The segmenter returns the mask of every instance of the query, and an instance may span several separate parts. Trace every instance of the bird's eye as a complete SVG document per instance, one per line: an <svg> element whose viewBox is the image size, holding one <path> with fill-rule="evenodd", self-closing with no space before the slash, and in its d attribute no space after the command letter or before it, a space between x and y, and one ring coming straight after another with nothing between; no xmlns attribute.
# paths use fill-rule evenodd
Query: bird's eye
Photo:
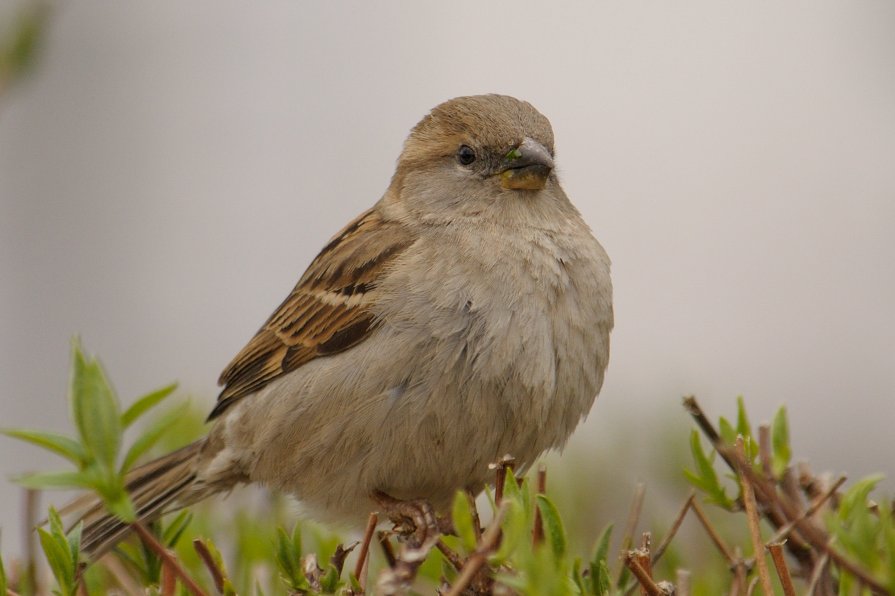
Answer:
<svg viewBox="0 0 895 596"><path fill-rule="evenodd" d="M466 145L461 145L457 153L457 158L460 164L464 165L464 166L472 164L476 159L476 154L473 149Z"/></svg>

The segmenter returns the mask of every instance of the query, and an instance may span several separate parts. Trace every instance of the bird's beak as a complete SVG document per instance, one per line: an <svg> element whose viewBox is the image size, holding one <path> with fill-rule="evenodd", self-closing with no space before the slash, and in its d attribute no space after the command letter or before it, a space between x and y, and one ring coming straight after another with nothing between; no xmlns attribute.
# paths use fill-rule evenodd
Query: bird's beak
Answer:
<svg viewBox="0 0 895 596"><path fill-rule="evenodd" d="M521 144L509 151L502 160L498 174L501 180L501 185L504 189L523 190L540 190L544 188L548 177L554 166L553 159L547 150L539 143L530 138L526 137Z"/></svg>

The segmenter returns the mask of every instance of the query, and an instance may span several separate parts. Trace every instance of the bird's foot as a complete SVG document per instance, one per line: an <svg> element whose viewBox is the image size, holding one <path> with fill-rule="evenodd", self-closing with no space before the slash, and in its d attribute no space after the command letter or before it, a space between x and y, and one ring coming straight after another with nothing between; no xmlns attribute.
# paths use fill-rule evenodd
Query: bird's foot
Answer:
<svg viewBox="0 0 895 596"><path fill-rule="evenodd" d="M394 524L394 531L406 539L411 547L418 548L431 538L440 534L446 529L444 520L439 520L429 502L425 500L400 500L378 490L373 493L372 498L380 508L382 513ZM447 525L450 526L449 519Z"/></svg>

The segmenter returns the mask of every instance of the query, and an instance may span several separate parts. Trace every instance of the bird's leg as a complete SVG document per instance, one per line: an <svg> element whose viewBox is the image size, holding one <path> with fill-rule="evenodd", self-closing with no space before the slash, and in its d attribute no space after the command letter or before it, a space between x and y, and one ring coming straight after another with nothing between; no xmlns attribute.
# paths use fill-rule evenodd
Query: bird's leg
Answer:
<svg viewBox="0 0 895 596"><path fill-rule="evenodd" d="M382 511L395 525L395 530L400 534L409 538L412 547L418 548L429 538L441 532L441 525L430 503L422 499L405 501L397 499L381 491L377 490L372 493L372 498Z"/></svg>

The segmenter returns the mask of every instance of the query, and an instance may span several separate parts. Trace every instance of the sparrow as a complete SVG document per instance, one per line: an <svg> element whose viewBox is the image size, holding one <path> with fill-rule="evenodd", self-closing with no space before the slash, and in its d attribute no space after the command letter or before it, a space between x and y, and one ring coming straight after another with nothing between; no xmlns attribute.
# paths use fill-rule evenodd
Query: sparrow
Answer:
<svg viewBox="0 0 895 596"><path fill-rule="evenodd" d="M425 502L437 512L448 508L457 489L479 493L493 474L488 465L509 453L523 469L546 450L562 448L575 428L589 412L604 380L613 316L609 258L560 185L555 166L554 138L550 122L529 103L502 94L453 98L435 107L409 132L385 195L336 234L313 260L292 291L219 376L223 388L207 420L213 425L205 438L133 470L125 481L139 518L146 521L247 482L294 495L318 521L362 524L370 512L407 502ZM96 506L84 518L83 551L94 558L127 535L129 527Z"/></svg>

